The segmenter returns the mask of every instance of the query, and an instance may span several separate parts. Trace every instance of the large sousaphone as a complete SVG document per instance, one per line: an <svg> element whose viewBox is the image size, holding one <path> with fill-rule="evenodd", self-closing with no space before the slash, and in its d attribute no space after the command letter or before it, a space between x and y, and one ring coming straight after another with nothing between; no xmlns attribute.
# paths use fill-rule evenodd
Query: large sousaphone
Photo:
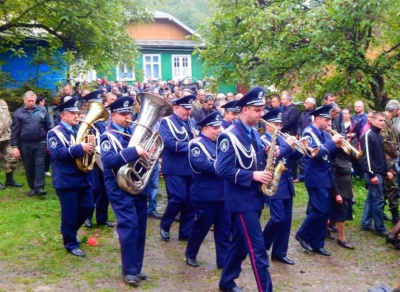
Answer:
<svg viewBox="0 0 400 292"><path fill-rule="evenodd" d="M153 169L163 149L164 145L163 141L158 132L153 132L152 130L157 121L163 117L171 115L173 112L172 106L166 101L160 97L149 93L141 93L137 95L140 102L140 112L137 121L135 122L136 126L129 142L128 147L141 145L149 154L149 158L147 160L140 158L134 162L128 163L120 168L117 175L117 182L121 189L134 195L140 194L144 189L149 181ZM156 150L152 151L154 147Z"/></svg>

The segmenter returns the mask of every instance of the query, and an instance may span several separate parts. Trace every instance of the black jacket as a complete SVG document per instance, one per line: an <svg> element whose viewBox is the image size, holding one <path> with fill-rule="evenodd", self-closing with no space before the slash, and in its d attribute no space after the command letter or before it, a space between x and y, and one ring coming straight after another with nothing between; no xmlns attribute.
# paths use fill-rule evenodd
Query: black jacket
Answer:
<svg viewBox="0 0 400 292"><path fill-rule="evenodd" d="M365 132L361 137L361 146L363 153L362 159L362 163L363 169L370 178L374 177L378 174L385 175L388 170L387 167L384 149L382 139L380 135L379 136L380 129L377 128L371 125L370 129Z"/></svg>
<svg viewBox="0 0 400 292"><path fill-rule="evenodd" d="M282 114L282 127L281 131L284 133L288 133L291 135L295 136L297 132L297 124L299 117L299 113L295 105L294 104L290 104L289 106L283 107L284 111Z"/></svg>
<svg viewBox="0 0 400 292"><path fill-rule="evenodd" d="M310 110L304 110L300 115L297 125L297 135L301 136L305 128L307 128L312 122L312 115L311 117L310 113L315 110L314 108Z"/></svg>
<svg viewBox="0 0 400 292"><path fill-rule="evenodd" d="M13 115L11 129L11 146L18 147L21 142L42 141L46 141L46 136L51 127L50 119L48 114L44 107L36 106L33 110L29 111L23 106L15 111Z"/></svg>

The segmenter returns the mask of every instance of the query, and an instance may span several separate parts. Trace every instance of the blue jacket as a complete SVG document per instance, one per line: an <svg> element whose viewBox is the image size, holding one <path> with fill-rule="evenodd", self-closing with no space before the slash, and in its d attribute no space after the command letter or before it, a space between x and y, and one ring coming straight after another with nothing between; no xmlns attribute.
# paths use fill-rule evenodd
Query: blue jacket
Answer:
<svg viewBox="0 0 400 292"><path fill-rule="evenodd" d="M325 131L321 131L316 128L312 123L308 128L305 129L303 136L309 136L311 139L311 143L309 143L309 147L313 148L318 147L319 152L315 157L311 158L306 155L305 170L306 173L305 178L305 186L309 188L333 188L332 170L331 172L332 162L333 157L334 159L334 151L338 149L336 145Z"/></svg>
<svg viewBox="0 0 400 292"><path fill-rule="evenodd" d="M279 146L280 153L276 160L277 163L282 160L286 161L285 162L286 169L281 175L281 176L276 194L270 197L270 199L288 199L295 196L295 191L293 186L290 168L288 166L290 160L297 160L301 158L302 154L296 150L292 149L289 144L286 143L284 139L280 136L278 136L276 145ZM268 133L266 131L262 137L262 140L266 140L270 143L272 136Z"/></svg>
<svg viewBox="0 0 400 292"><path fill-rule="evenodd" d="M219 135L218 140L217 160L216 171L218 176L224 180L224 195L227 209L232 212L238 212L259 211L263 209L264 202L263 195L260 190L261 184L253 180L253 171L264 171L266 161L265 148L256 130L252 129L253 141L248 135L244 126L240 120L233 121L233 125L224 132ZM239 145L236 152L234 146ZM238 149L243 148L245 153Z"/></svg>
<svg viewBox="0 0 400 292"><path fill-rule="evenodd" d="M224 119L222 119L221 124L221 129L225 129L224 130L228 128L231 124Z"/></svg>
<svg viewBox="0 0 400 292"><path fill-rule="evenodd" d="M84 156L83 148L81 144L75 145L74 144L75 139L71 139L74 135L64 125L60 124L49 131L47 138L47 146L50 152L53 173L52 177L53 187L56 189L65 189L85 187L89 186L90 175L81 171L77 168L75 160Z"/></svg>
<svg viewBox="0 0 400 292"><path fill-rule="evenodd" d="M189 123L183 121L177 116L174 114L170 116L163 118L160 125L159 132L164 142L164 148L162 152L162 173L166 175L191 176L192 172L189 163L188 158L189 142L193 137L193 135Z"/></svg>
<svg viewBox="0 0 400 292"><path fill-rule="evenodd" d="M211 140L200 133L200 136L192 140L190 144L189 161L193 171L192 176L192 181L190 195L190 199L193 201L224 201L224 181L217 177L215 169L216 159L216 142Z"/></svg>
<svg viewBox="0 0 400 292"><path fill-rule="evenodd" d="M127 147L130 139L130 137L120 133L121 132L113 132L118 130L112 122L109 128L101 137L101 154L104 170L103 171L106 189L110 202L117 201L123 196L130 195L132 194L126 192L119 187L116 179L118 171L122 166L134 161L138 159L139 157L137 153L136 147ZM132 133L130 128L127 128L129 136Z"/></svg>

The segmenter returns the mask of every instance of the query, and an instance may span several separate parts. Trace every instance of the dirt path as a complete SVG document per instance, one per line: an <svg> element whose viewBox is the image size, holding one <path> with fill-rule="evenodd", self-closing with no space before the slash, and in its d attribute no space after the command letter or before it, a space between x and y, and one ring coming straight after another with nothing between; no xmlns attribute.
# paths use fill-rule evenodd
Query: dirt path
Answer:
<svg viewBox="0 0 400 292"><path fill-rule="evenodd" d="M171 241L167 243L160 240L159 231L159 220L149 218L144 266L143 271L150 276L149 281L143 281L137 289L124 285L120 272L120 260L118 239L115 230L104 228L94 229L81 228L79 236L99 234L100 245L96 247L82 246L87 253L87 257L83 259L69 256L62 247L59 233L55 230L51 240L27 249L25 257L11 263L0 258L0 291L32 291L36 292L49 291L149 291L161 292L218 291L220 271L216 269L214 244L211 231L206 239L197 258L201 265L198 269L187 266L184 260L184 253L186 242L177 241L177 226L175 222L171 230ZM296 227L292 229L288 257L296 262L293 267L275 262L270 262L270 271L275 291L321 291L326 292L365 291L383 284L393 288L399 276L398 259L399 253L385 243L384 239L367 232L360 231L356 224L350 223L347 232L350 241L355 245L356 249L352 251L341 248L333 241L326 241L326 249L332 253L331 258L304 252L294 238ZM243 265L243 270L236 284L248 292L257 291L250 264L247 259ZM298 227L304 216L304 208L295 208L293 224ZM164 196L158 203L161 211L165 208L166 200ZM262 220L262 225L266 223L269 211L265 209ZM54 264L54 254L63 261ZM51 264L60 266L60 270L54 271Z"/></svg>

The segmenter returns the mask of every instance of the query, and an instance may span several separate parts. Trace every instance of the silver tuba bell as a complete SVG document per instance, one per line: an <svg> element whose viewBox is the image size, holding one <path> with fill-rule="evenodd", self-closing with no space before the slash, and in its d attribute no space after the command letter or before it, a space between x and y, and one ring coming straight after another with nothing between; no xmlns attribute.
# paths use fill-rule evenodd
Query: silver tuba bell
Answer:
<svg viewBox="0 0 400 292"><path fill-rule="evenodd" d="M133 122L136 126L127 147L142 145L145 150L149 153L149 158L146 160L141 158L125 165L120 168L117 175L117 182L121 189L134 195L140 194L144 189L149 181L153 169L163 149L164 145L162 138L157 132L152 132L152 129L160 118L171 115L173 112L172 106L162 98L152 94L146 93L139 93L138 96L140 103L140 112L137 121ZM152 152L153 147L156 147L156 151Z"/></svg>

